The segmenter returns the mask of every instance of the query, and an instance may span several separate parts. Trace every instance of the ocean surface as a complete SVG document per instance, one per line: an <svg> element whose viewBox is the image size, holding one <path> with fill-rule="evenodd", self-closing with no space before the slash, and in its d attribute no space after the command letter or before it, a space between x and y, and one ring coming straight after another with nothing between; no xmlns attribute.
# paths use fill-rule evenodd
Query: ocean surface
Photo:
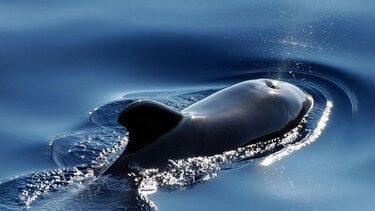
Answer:
<svg viewBox="0 0 375 211"><path fill-rule="evenodd" d="M208 210L374 210L375 204L375 2L367 0L299 1L295 0L279 1L225 1L219 0L197 1L165 0L157 2L140 0L120 1L15 1L5 0L0 3L0 210ZM138 99L154 99L179 110L231 84L256 78L269 78L290 82L307 91L314 99L314 106L307 117L299 127L277 140L265 140L266 146L254 145L217 155L170 162L168 169L162 172L142 169L133 174L110 177L96 175L106 169L126 146L128 139L127 131L117 123L117 116L126 105Z"/></svg>

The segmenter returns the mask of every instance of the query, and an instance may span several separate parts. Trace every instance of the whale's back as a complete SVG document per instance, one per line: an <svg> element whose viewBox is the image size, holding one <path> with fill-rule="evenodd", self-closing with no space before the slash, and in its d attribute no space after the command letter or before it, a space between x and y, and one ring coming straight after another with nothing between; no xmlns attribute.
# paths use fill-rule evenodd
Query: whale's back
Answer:
<svg viewBox="0 0 375 211"><path fill-rule="evenodd" d="M162 104L151 101L138 101L126 107L117 120L129 130L129 144L117 161L105 173L110 173L127 167L129 162L134 162L145 168L164 168L170 159L181 159L191 157L212 155L217 154L263 140L281 135L297 126L303 117L311 107L313 103L312 98L299 88L289 83L266 79L247 81L233 85L213 94L198 102L191 105L179 112Z"/></svg>

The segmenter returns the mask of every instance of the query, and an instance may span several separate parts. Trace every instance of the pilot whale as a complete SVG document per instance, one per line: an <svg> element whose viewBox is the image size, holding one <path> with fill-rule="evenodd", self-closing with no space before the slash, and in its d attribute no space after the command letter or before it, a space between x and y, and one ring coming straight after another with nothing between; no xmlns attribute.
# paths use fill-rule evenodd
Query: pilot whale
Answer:
<svg viewBox="0 0 375 211"><path fill-rule="evenodd" d="M134 165L144 168L155 168L162 169L166 167L169 160L183 159L193 157L214 155L279 136L289 131L298 125L313 105L312 97L296 86L286 82L268 79L258 79L245 81L225 88L179 111L173 109L160 103L148 100L141 100L133 102L122 111L118 118L118 122L127 128L129 135L128 145L116 161L105 171L104 176L130 170L129 166Z"/></svg>

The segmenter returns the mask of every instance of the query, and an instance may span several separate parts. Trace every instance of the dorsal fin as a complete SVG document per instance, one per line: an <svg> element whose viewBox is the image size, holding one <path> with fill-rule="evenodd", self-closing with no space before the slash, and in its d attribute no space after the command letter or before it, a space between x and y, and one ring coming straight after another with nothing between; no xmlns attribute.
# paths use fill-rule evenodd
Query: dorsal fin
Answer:
<svg viewBox="0 0 375 211"><path fill-rule="evenodd" d="M148 100L141 100L132 103L125 108L121 113L118 118L118 122L122 125L126 127L129 133L129 142L124 152L125 154L129 154L134 152L150 144L162 135L176 126L183 116L182 114L169 107L157 102Z"/></svg>

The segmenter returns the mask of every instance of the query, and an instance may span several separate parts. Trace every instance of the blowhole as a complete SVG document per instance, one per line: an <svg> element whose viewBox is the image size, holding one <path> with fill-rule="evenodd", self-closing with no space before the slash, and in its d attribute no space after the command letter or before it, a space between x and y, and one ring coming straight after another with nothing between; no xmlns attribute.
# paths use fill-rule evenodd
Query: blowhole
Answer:
<svg viewBox="0 0 375 211"><path fill-rule="evenodd" d="M266 80L265 83L269 88L276 89L280 89L279 82L278 81L274 81Z"/></svg>

